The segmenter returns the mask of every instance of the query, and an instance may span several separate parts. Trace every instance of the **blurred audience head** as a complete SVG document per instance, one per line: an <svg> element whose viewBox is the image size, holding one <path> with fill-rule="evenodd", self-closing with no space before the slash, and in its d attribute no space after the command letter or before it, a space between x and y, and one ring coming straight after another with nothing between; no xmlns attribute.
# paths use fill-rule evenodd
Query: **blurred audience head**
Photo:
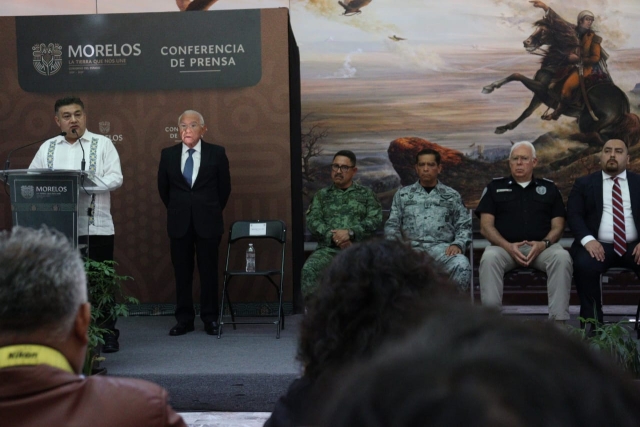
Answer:
<svg viewBox="0 0 640 427"><path fill-rule="evenodd" d="M422 326L400 343L386 347L371 360L344 370L349 373L328 408L320 425L335 427L413 427L417 426L520 427L548 426L579 427L603 426L630 427L640 425L640 389L614 366L578 339L548 323L511 319L478 307L447 303L433 311Z"/></svg>
<svg viewBox="0 0 640 427"><path fill-rule="evenodd" d="M328 370L338 369L346 363L368 357L386 340L403 336L406 331L415 327L428 312L429 302L438 296L450 292L451 286L447 286L446 280L433 266L433 262L429 256L420 251L416 251L403 242L392 240L373 240L354 245L336 256L324 275L317 293L309 302L307 314L302 322L298 356L304 367L306 375L313 378Z"/></svg>
<svg viewBox="0 0 640 427"><path fill-rule="evenodd" d="M0 232L0 346L18 344L34 344L47 345L57 349L64 354L78 373L83 362L87 341L87 330L90 319L90 307L87 297L86 276L80 254L62 233L44 228L36 230L17 226L10 231Z"/></svg>

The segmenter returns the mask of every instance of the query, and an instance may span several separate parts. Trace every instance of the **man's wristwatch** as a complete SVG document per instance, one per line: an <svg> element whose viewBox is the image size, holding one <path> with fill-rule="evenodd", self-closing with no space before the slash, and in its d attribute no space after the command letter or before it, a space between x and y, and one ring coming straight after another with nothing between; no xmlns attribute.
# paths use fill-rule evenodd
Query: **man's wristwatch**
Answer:
<svg viewBox="0 0 640 427"><path fill-rule="evenodd" d="M352 229L348 229L349 239L352 240L354 239L355 235L354 231Z"/></svg>
<svg viewBox="0 0 640 427"><path fill-rule="evenodd" d="M551 243L550 240L542 240L542 241L545 245L545 250L547 247L548 249Z"/></svg>

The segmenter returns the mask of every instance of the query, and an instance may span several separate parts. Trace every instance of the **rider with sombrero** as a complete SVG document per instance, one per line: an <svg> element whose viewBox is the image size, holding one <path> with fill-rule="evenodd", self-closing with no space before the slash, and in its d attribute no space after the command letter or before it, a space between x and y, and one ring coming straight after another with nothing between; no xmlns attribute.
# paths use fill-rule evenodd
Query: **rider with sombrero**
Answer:
<svg viewBox="0 0 640 427"><path fill-rule="evenodd" d="M570 65L570 72L563 85L559 102L553 113L542 117L546 120L557 120L572 102L574 90L581 86L585 103L587 103L584 81L588 76L603 77L610 81L609 74L606 65L607 54L601 47L602 39L591 28L595 18L594 14L588 10L584 10L577 16L577 25L567 23L575 28L579 43L579 49L568 54L567 60ZM554 19L564 20L541 0L530 1L534 7L543 9L547 15Z"/></svg>

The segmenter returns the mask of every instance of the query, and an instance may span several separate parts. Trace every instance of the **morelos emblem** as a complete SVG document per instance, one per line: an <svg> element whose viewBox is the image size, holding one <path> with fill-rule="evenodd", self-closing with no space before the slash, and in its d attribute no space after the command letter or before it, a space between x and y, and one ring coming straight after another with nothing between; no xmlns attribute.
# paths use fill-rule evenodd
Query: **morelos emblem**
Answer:
<svg viewBox="0 0 640 427"><path fill-rule="evenodd" d="M99 129L101 133L106 134L109 132L110 128L110 122L106 121L100 121L99 124Z"/></svg>
<svg viewBox="0 0 640 427"><path fill-rule="evenodd" d="M537 186L536 188L536 192L540 195L545 195L547 191L546 187L542 186Z"/></svg>
<svg viewBox="0 0 640 427"><path fill-rule="evenodd" d="M35 70L42 75L49 76L56 74L62 67L62 48L60 44L56 43L49 43L48 45L44 43L36 44L32 47L33 63Z"/></svg>
<svg viewBox="0 0 640 427"><path fill-rule="evenodd" d="M34 194L34 187L29 185L24 185L20 187L22 197L26 199L30 199L33 198Z"/></svg>

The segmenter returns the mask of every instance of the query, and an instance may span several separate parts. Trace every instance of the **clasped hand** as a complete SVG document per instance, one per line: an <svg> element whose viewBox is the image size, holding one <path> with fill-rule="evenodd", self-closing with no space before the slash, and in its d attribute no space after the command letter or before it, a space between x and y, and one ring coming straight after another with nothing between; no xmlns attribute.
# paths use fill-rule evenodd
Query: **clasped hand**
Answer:
<svg viewBox="0 0 640 427"><path fill-rule="evenodd" d="M539 241L523 241L519 242L511 243L505 248L513 259L520 265L524 267L528 267L546 247L546 243ZM526 256L520 248L526 245L532 247Z"/></svg>

